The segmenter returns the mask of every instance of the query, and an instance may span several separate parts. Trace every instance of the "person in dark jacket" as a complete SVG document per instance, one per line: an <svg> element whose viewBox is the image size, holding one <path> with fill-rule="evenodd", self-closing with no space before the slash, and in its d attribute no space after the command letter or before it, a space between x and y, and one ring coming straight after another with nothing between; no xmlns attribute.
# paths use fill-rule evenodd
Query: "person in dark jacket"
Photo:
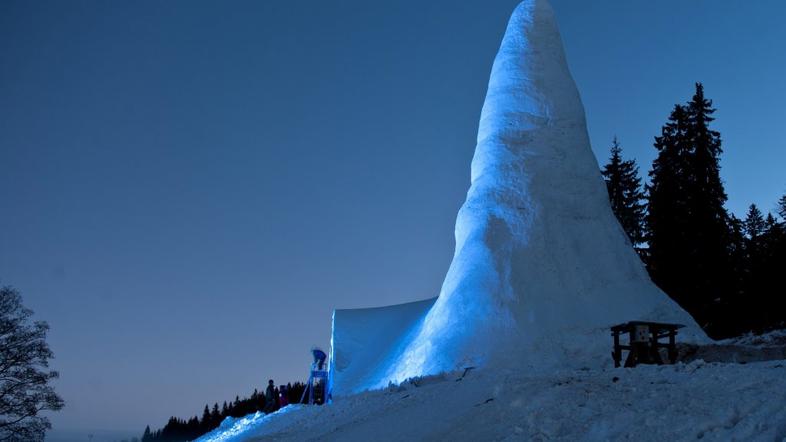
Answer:
<svg viewBox="0 0 786 442"><path fill-rule="evenodd" d="M271 413L275 411L277 407L278 398L276 397L274 381L271 379L268 384L265 395L266 402L265 409L265 413Z"/></svg>

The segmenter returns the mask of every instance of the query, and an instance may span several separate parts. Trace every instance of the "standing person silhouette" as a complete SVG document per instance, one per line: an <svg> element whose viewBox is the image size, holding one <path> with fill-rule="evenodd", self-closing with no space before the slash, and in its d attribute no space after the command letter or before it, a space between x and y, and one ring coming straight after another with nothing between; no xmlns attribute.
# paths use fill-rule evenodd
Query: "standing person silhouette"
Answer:
<svg viewBox="0 0 786 442"><path fill-rule="evenodd" d="M266 404L265 405L265 413L271 413L276 410L277 397L276 397L274 381L271 379L268 384L265 395Z"/></svg>

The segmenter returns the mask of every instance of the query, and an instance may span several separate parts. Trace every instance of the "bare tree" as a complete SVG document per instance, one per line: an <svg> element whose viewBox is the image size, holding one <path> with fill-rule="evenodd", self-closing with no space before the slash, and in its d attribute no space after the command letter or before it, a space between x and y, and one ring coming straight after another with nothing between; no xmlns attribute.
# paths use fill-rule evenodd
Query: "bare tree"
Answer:
<svg viewBox="0 0 786 442"><path fill-rule="evenodd" d="M0 292L0 441L43 441L46 430L51 429L51 424L47 418L39 414L46 410L54 411L62 409L64 403L51 386L50 381L58 377L58 373L49 369L49 360L54 356L45 340L49 325L43 321L31 321L32 311L24 307L19 292L11 287L1 287Z"/></svg>

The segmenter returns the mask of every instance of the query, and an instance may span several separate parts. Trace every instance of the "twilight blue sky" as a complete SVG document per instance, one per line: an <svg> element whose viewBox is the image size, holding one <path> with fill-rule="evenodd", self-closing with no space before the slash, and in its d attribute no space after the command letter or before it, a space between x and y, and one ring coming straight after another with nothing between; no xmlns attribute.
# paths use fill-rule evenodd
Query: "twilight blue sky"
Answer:
<svg viewBox="0 0 786 442"><path fill-rule="evenodd" d="M0 2L0 283L17 286L38 318L48 320L66 409L52 418L57 429L141 429L162 426L170 415L197 415L206 401L222 401L264 385L269 376L280 382L305 378L311 345L328 346L331 309L381 305L421 299L437 294L453 252L453 222L467 189L478 120L491 64L515 0L285 1L7 1ZM779 1L660 0L554 0L570 64L585 103L594 150L603 163L613 134L646 173L655 153L651 142L674 104L690 99L695 81L702 81L718 109L716 127L724 138L723 175L730 198L728 208L740 215L752 201L769 210L786 190L786 152L782 132L786 116L786 28L782 24L786 3Z"/></svg>

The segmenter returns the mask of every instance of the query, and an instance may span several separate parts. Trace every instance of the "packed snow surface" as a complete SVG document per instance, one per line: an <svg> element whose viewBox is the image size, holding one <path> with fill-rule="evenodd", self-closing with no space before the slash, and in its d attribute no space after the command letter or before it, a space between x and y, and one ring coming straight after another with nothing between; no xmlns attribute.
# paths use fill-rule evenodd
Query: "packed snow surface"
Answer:
<svg viewBox="0 0 786 442"><path fill-rule="evenodd" d="M341 346L359 340L369 332L358 311L353 320L335 323L333 350L339 364L332 367L334 396L383 387L413 377L477 366L503 367L526 366L535 371L557 366L594 366L597 356L606 354L608 326L632 320L683 323L682 339L702 343L706 338L692 318L653 284L611 210L607 191L589 142L583 106L568 68L554 14L547 0L525 0L514 11L495 59L480 120L477 145L471 168L471 186L455 223L456 250L438 298L413 323L410 311L400 324L384 329L386 346ZM373 311L376 318L388 315L387 323L396 324L401 307Z"/></svg>
<svg viewBox="0 0 786 442"><path fill-rule="evenodd" d="M530 440L535 441L558 440L572 441L623 440L658 441L662 440L759 441L786 441L786 360L746 364L706 363L700 360L685 364L658 366L640 366L634 369L580 369L533 375L524 370L471 370L462 378L463 373L451 373L405 383L398 387L344 397L327 406L291 406L271 415L252 415L243 419L229 420L219 429L199 440L204 442L337 440L393 441L398 440Z"/></svg>

